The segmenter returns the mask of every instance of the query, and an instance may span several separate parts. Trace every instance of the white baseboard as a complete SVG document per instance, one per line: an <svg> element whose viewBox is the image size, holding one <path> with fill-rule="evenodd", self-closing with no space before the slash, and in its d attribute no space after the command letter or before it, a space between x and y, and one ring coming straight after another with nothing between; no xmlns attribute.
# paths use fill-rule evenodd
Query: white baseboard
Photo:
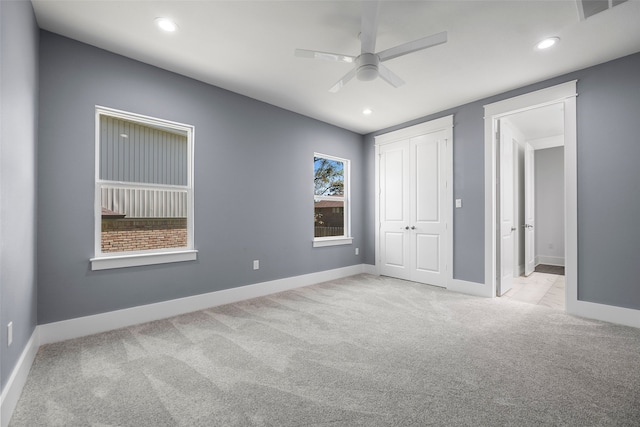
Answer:
<svg viewBox="0 0 640 427"><path fill-rule="evenodd" d="M547 256L541 255L539 255L535 257L535 264L538 265L540 264L556 266L565 266L565 258L563 257Z"/></svg>
<svg viewBox="0 0 640 427"><path fill-rule="evenodd" d="M365 269L363 264L313 273L218 291L151 304L56 322L39 325L40 345L81 337L175 316L208 308L267 295L363 273Z"/></svg>
<svg viewBox="0 0 640 427"><path fill-rule="evenodd" d="M566 310L567 314L618 324L640 328L640 310L631 309L583 301L567 301Z"/></svg>
<svg viewBox="0 0 640 427"><path fill-rule="evenodd" d="M375 265L367 264L363 264L363 273L368 274L375 275L379 275L377 268Z"/></svg>
<svg viewBox="0 0 640 427"><path fill-rule="evenodd" d="M447 287L447 290L478 296L491 298L493 297L491 287L484 284L456 279L453 279Z"/></svg>
<svg viewBox="0 0 640 427"><path fill-rule="evenodd" d="M28 377L28 375L36 355L39 347L38 331L38 327L36 327L27 343L2 392L0 399L0 427L8 427L11 417L16 406Z"/></svg>

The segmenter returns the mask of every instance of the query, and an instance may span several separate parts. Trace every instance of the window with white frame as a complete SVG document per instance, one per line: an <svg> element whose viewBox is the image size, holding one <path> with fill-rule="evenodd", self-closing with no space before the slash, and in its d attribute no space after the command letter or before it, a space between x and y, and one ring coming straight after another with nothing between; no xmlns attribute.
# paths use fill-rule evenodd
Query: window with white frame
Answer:
<svg viewBox="0 0 640 427"><path fill-rule="evenodd" d="M197 258L193 240L193 146L194 130L192 126L102 107L96 107L96 167L95 190L95 256L91 260L93 270L193 260Z"/></svg>
<svg viewBox="0 0 640 427"><path fill-rule="evenodd" d="M314 153L314 238L313 247L347 244L353 243L350 233L349 182L350 176L349 172L350 166L349 160L322 154Z"/></svg>

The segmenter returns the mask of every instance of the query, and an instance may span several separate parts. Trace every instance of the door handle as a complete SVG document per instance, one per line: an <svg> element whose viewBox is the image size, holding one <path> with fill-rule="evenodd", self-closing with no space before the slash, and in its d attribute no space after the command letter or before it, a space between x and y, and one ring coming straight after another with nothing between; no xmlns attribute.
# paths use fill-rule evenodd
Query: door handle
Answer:
<svg viewBox="0 0 640 427"><path fill-rule="evenodd" d="M514 232L512 231L516 231L516 227L511 227L511 231Z"/></svg>
<svg viewBox="0 0 640 427"><path fill-rule="evenodd" d="M401 227L401 229L408 230L409 230L409 226L404 226L406 227Z"/></svg>
<svg viewBox="0 0 640 427"><path fill-rule="evenodd" d="M415 226L411 226L411 230L415 230L417 228Z"/></svg>

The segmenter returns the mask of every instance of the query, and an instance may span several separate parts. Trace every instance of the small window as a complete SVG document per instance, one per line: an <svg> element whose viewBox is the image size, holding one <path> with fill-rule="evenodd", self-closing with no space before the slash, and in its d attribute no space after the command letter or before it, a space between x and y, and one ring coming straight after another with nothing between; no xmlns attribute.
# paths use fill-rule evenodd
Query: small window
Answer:
<svg viewBox="0 0 640 427"><path fill-rule="evenodd" d="M96 173L95 220L96 235L95 256L92 260L92 270L191 260L195 259L193 236L193 126L191 126L99 107L96 110Z"/></svg>
<svg viewBox="0 0 640 427"><path fill-rule="evenodd" d="M314 158L314 247L344 244L350 244L352 240L350 233L349 196L349 160L315 153Z"/></svg>

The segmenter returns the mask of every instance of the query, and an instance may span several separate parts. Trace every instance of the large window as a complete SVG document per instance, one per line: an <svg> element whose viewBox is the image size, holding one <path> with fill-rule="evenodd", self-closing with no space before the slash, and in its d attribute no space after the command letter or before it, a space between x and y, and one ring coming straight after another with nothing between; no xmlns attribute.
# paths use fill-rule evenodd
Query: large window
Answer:
<svg viewBox="0 0 640 427"><path fill-rule="evenodd" d="M192 260L196 257L193 241L193 138L194 130L191 126L105 108L96 107L96 135L95 256L92 260L92 270Z"/></svg>
<svg viewBox="0 0 640 427"><path fill-rule="evenodd" d="M315 153L314 158L314 246L326 246L351 243L350 230L349 195L349 160Z"/></svg>

